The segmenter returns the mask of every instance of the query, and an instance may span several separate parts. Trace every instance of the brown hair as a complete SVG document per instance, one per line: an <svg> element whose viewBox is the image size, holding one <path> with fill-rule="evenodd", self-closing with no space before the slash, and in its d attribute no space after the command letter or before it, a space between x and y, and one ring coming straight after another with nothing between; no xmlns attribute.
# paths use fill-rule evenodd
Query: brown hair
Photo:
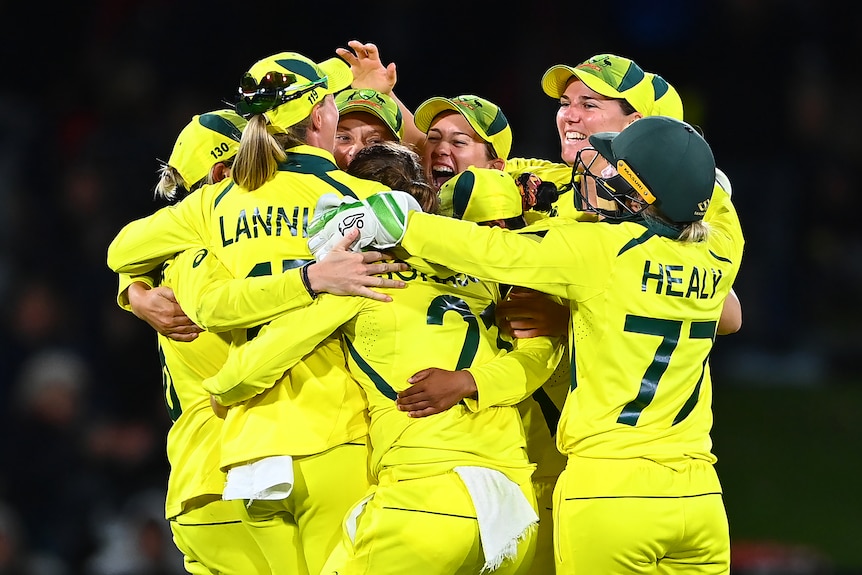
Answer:
<svg viewBox="0 0 862 575"><path fill-rule="evenodd" d="M409 146L392 141L384 141L365 147L358 151L346 170L350 174L360 178L378 181L395 190L405 191L414 197L426 213L436 213L439 205L438 195L425 180L420 158L416 151Z"/></svg>

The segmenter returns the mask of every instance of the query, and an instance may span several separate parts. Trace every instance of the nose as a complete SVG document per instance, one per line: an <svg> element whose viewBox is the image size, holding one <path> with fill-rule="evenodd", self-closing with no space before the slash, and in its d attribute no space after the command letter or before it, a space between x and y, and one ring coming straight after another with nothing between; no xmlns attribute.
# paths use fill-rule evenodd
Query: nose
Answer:
<svg viewBox="0 0 862 575"><path fill-rule="evenodd" d="M434 146L432 150L432 155L436 157L437 156L446 156L450 155L451 149L451 145L447 142L441 141Z"/></svg>

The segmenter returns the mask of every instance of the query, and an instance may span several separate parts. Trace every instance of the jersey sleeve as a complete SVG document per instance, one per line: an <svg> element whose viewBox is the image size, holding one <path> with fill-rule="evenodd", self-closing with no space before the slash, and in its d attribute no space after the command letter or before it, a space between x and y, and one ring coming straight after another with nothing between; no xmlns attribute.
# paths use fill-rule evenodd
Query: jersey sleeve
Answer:
<svg viewBox="0 0 862 575"><path fill-rule="evenodd" d="M744 238L739 218L731 199L730 184L725 175L723 184L717 180L709 206L703 220L710 226L710 242L717 255L738 263L741 259L744 246Z"/></svg>
<svg viewBox="0 0 862 575"><path fill-rule="evenodd" d="M124 274L119 274L119 280L117 299L118 306L127 311L132 312L132 309L128 293L128 288L133 284L139 282L146 284L151 290L155 285L155 279L149 274L136 275Z"/></svg>
<svg viewBox="0 0 862 575"><path fill-rule="evenodd" d="M542 337L515 340L516 346L510 353L485 364L466 369L473 375L478 391L478 400L464 399L465 404L472 412L493 406L515 405L531 394L548 380L555 370L565 352L564 337Z"/></svg>
<svg viewBox="0 0 862 575"><path fill-rule="evenodd" d="M591 223L566 220L566 225L551 226L544 235L526 234L493 227L477 226L473 223L425 213L411 212L401 246L411 254L457 270L482 280L526 287L574 301L600 293L602 286L590 284L596 278L602 279L601 270L589 269L610 264L591 261L588 266L585 259L591 248L584 244L591 241L594 246L597 239L578 227L596 225Z"/></svg>
<svg viewBox="0 0 862 575"><path fill-rule="evenodd" d="M203 386L221 405L230 405L249 399L270 388L291 368L334 332L340 326L358 312L364 300L357 296L334 296L323 294L310 305L284 314L264 326L254 338L238 345L232 345L225 363L217 374L204 380Z"/></svg>
<svg viewBox="0 0 862 575"><path fill-rule="evenodd" d="M219 332L235 329L256 326L271 320L284 312L309 305L313 300L301 281L299 268L288 270L281 274L235 279L213 252L205 248L194 250L188 250L177 256L173 264L179 270L174 287L177 300L190 318L198 325L209 331Z"/></svg>
<svg viewBox="0 0 862 575"><path fill-rule="evenodd" d="M200 245L203 241L202 226L204 217L202 188L196 191L177 204L162 208L151 215L131 222L125 225L110 243L107 253L107 264L114 271L119 273L140 274L145 273L177 253Z"/></svg>
<svg viewBox="0 0 862 575"><path fill-rule="evenodd" d="M511 158L506 161L505 171L515 178L524 173L531 173L537 176L543 181L552 182L559 188L567 186L571 183L572 173L572 167L560 162L553 162L541 159L519 158Z"/></svg>

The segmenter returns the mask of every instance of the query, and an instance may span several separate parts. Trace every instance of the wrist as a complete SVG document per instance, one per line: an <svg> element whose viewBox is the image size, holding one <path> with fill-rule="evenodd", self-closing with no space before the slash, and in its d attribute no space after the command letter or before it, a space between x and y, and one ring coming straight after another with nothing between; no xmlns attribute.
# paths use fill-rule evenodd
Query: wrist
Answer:
<svg viewBox="0 0 862 575"><path fill-rule="evenodd" d="M316 299L318 292L313 289L310 277L309 276L309 268L316 263L312 261L305 264L300 268L300 275L303 285L308 293L312 299Z"/></svg>

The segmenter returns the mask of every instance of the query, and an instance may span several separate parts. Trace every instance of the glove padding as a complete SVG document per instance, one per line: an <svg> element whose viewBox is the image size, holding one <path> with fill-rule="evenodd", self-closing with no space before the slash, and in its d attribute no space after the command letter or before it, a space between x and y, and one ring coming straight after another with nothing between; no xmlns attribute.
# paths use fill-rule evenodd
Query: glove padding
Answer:
<svg viewBox="0 0 862 575"><path fill-rule="evenodd" d="M360 229L360 236L351 246L351 251L358 252L367 247L382 249L390 248L398 244L404 235L409 211L423 211L414 197L404 191L393 191L378 192L364 200L357 200L353 198L340 198L332 194L326 194L319 199L312 222L308 228L309 237L308 246L317 261L323 259L332 249L352 228Z"/></svg>

